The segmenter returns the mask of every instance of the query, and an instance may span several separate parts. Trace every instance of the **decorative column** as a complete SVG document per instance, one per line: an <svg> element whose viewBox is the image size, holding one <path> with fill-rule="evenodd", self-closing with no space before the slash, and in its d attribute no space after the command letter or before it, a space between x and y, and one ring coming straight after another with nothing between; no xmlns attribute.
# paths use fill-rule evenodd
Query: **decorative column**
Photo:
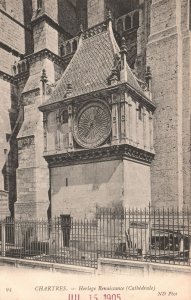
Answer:
<svg viewBox="0 0 191 300"><path fill-rule="evenodd" d="M112 144L114 145L119 143L119 125L118 108L117 96L116 94L112 94Z"/></svg>
<svg viewBox="0 0 191 300"><path fill-rule="evenodd" d="M151 151L155 150L153 148L153 117L152 112L149 112L149 125L150 139L150 151Z"/></svg>
<svg viewBox="0 0 191 300"><path fill-rule="evenodd" d="M69 150L73 150L73 135L72 130L73 120L73 116L72 111L73 113L72 106L73 105L68 105L68 127L69 137L68 135L69 141L68 140L69 146Z"/></svg>
<svg viewBox="0 0 191 300"><path fill-rule="evenodd" d="M147 138L147 111L146 107L143 107L143 146L145 150L148 146L146 136Z"/></svg>
<svg viewBox="0 0 191 300"><path fill-rule="evenodd" d="M132 142L132 115L131 117L132 111L132 100L130 96L127 96L128 111L128 115L127 130L127 134L129 141L130 145Z"/></svg>
<svg viewBox="0 0 191 300"><path fill-rule="evenodd" d="M44 68L42 71L41 81L42 83L42 102L44 103L46 99L45 100L46 94L46 85L48 81L47 74L46 76L46 71Z"/></svg>
<svg viewBox="0 0 191 300"><path fill-rule="evenodd" d="M139 126L140 128L139 123L139 104L136 100L135 104L136 108L136 120L135 125L136 123L135 128L136 136L135 140L137 147L140 143L140 132L139 128L140 130Z"/></svg>
<svg viewBox="0 0 191 300"><path fill-rule="evenodd" d="M60 112L58 109L56 112L56 150L60 150Z"/></svg>
<svg viewBox="0 0 191 300"><path fill-rule="evenodd" d="M136 103L134 99L131 99L131 124L132 124L131 128L132 144L136 146L137 146L136 141L137 141L136 132Z"/></svg>
<svg viewBox="0 0 191 300"><path fill-rule="evenodd" d="M126 42L124 37L122 37L120 52L121 58L121 64L120 77L120 81L125 82L127 81L127 51Z"/></svg>
<svg viewBox="0 0 191 300"><path fill-rule="evenodd" d="M120 131L121 136L121 140L122 142L126 142L127 138L127 124L126 126L127 122L127 105L125 99L125 92L123 91L121 95L120 109L120 113L121 129L121 133Z"/></svg>
<svg viewBox="0 0 191 300"><path fill-rule="evenodd" d="M48 113L46 112L44 112L43 115L43 130L44 144L44 150L46 153L47 149L47 117Z"/></svg>
<svg viewBox="0 0 191 300"><path fill-rule="evenodd" d="M145 78L147 85L148 89L149 99L152 100L151 86L152 80L152 75L150 69L150 68L151 67L147 66L145 77Z"/></svg>

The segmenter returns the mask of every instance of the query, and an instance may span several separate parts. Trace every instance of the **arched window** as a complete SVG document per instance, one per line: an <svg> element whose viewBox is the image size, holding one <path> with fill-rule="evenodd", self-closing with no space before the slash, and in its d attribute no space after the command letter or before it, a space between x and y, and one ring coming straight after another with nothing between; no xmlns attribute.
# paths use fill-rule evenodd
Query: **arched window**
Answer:
<svg viewBox="0 0 191 300"><path fill-rule="evenodd" d="M22 66L22 72L25 72L26 71L25 64L23 61Z"/></svg>
<svg viewBox="0 0 191 300"><path fill-rule="evenodd" d="M14 64L13 69L13 74L16 75L16 66Z"/></svg>
<svg viewBox="0 0 191 300"><path fill-rule="evenodd" d="M75 52L77 48L77 41L75 39L72 43L72 48L73 52Z"/></svg>
<svg viewBox="0 0 191 300"><path fill-rule="evenodd" d="M66 54L70 54L71 52L71 46L69 42L66 44Z"/></svg>
<svg viewBox="0 0 191 300"><path fill-rule="evenodd" d="M143 119L143 106L140 104L139 103L138 110L138 117L141 122Z"/></svg>
<svg viewBox="0 0 191 300"><path fill-rule="evenodd" d="M61 123L63 124L68 123L68 112L69 111L65 110L62 112L61 119Z"/></svg>
<svg viewBox="0 0 191 300"><path fill-rule="evenodd" d="M61 132L60 145L61 149L67 149L68 147L69 141L68 137L69 133L68 124L68 112L69 111L65 110L61 113L61 126L60 131L61 129L60 134Z"/></svg>
<svg viewBox="0 0 191 300"><path fill-rule="evenodd" d="M139 26L139 13L140 12L136 11L133 16L133 26L134 28L138 28Z"/></svg>
<svg viewBox="0 0 191 300"><path fill-rule="evenodd" d="M21 66L22 65L18 64L18 74L22 73L21 72Z"/></svg>
<svg viewBox="0 0 191 300"><path fill-rule="evenodd" d="M37 7L38 11L40 9L42 9L42 0L37 0Z"/></svg>
<svg viewBox="0 0 191 300"><path fill-rule="evenodd" d="M127 30L131 28L131 17L129 16L127 16L125 20L125 29Z"/></svg>
<svg viewBox="0 0 191 300"><path fill-rule="evenodd" d="M65 55L65 49L64 45L61 45L60 50L60 55L63 56Z"/></svg>
<svg viewBox="0 0 191 300"><path fill-rule="evenodd" d="M26 69L28 72L30 65L28 61L26 61L26 62Z"/></svg>
<svg viewBox="0 0 191 300"><path fill-rule="evenodd" d="M117 31L122 37L123 31L123 23L121 19L119 21L118 19L117 26Z"/></svg>

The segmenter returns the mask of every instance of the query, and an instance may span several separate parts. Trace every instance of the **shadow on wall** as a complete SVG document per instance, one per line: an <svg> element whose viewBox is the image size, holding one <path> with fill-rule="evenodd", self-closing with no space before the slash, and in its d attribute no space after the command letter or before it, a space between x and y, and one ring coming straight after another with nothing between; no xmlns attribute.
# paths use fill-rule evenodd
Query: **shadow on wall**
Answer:
<svg viewBox="0 0 191 300"><path fill-rule="evenodd" d="M32 16L32 0L23 0L23 4L24 22L25 26L28 27L30 26L30 24ZM34 49L33 39L33 35L31 30L27 30L26 28L25 33L25 45L26 53L27 55L32 53Z"/></svg>
<svg viewBox="0 0 191 300"><path fill-rule="evenodd" d="M62 26L63 29L72 36L74 36L77 32L77 18L76 1L61 0L57 0L58 6L58 22L60 26Z"/></svg>
<svg viewBox="0 0 191 300"><path fill-rule="evenodd" d="M71 166L59 167L52 169L51 173L52 189L52 195L57 194L61 188L65 187L86 186L92 186L92 191L99 190L100 186L107 183L112 182L117 184L116 180L122 181L122 161L117 161L101 162L93 163L78 165Z"/></svg>

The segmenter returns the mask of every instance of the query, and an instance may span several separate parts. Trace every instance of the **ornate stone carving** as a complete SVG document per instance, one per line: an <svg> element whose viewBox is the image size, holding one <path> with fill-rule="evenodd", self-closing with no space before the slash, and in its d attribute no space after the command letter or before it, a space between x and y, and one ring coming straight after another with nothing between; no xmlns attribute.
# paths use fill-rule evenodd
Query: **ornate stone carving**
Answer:
<svg viewBox="0 0 191 300"><path fill-rule="evenodd" d="M49 167L62 166L66 165L81 164L89 162L102 161L117 159L129 159L138 161L146 164L150 164L154 157L154 154L146 151L142 149L138 149L130 145L126 145L125 144L121 145L116 145L105 147L88 150L72 151L70 152L53 155L45 155L45 158L49 165Z"/></svg>
<svg viewBox="0 0 191 300"><path fill-rule="evenodd" d="M26 137L18 138L18 149L21 150L25 147L29 147L30 145L34 145L34 136L28 136Z"/></svg>
<svg viewBox="0 0 191 300"><path fill-rule="evenodd" d="M104 22L100 24L90 28L91 29L89 29L85 31L84 31L83 35L83 39L85 39L91 37L100 33L107 30L107 26L106 22Z"/></svg>
<svg viewBox="0 0 191 300"><path fill-rule="evenodd" d="M49 50L48 49L44 49L37 52L29 55L24 59L26 59L28 63L32 63L42 59L47 58L52 61L59 65L64 66L65 63L63 59Z"/></svg>

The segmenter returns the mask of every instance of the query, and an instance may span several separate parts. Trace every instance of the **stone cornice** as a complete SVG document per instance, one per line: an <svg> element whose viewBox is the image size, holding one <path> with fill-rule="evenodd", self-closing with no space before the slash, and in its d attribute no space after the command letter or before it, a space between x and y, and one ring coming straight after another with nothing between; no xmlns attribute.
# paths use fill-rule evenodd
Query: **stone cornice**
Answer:
<svg viewBox="0 0 191 300"><path fill-rule="evenodd" d="M30 63L35 62L40 59L44 59L47 58L52 61L59 65L65 66L63 65L65 65L65 61L59 56L48 49L46 48L44 49L39 51L31 54L27 56L25 56L25 60L26 60Z"/></svg>
<svg viewBox="0 0 191 300"><path fill-rule="evenodd" d="M12 75L5 73L7 72L1 71L0 72L0 79L4 79L2 80L7 81L11 83L15 83L15 79Z"/></svg>
<svg viewBox="0 0 191 300"><path fill-rule="evenodd" d="M46 14L46 12L41 12L43 13L34 17L33 18L31 22L31 26L33 26L39 23L40 22L46 21L48 25L49 24L52 27L59 32L63 33L63 34L68 37L66 38L70 38L72 37L71 34L70 34L63 29L57 22L57 21L52 19L51 17Z"/></svg>
<svg viewBox="0 0 191 300"><path fill-rule="evenodd" d="M46 103L39 106L39 110L43 112L52 110L63 107L64 104L70 103L74 101L80 101L81 99L85 100L87 97L87 99L91 97L99 97L100 94L107 95L105 94L110 94L114 92L118 92L121 89L125 89L131 94L133 98L137 99L138 101L142 103L152 111L154 111L156 107L155 107L154 103L149 100L146 96L144 97L126 83L119 83L121 84L112 85L105 89L101 90L94 91L90 93L85 94L73 97L64 98L60 101L51 103L46 102Z"/></svg>
<svg viewBox="0 0 191 300"><path fill-rule="evenodd" d="M2 80L9 82L13 84L15 84L27 79L29 75L29 72L27 72L20 74L16 76L13 76L4 72L5 71L0 71L0 79L4 79Z"/></svg>
<svg viewBox="0 0 191 300"><path fill-rule="evenodd" d="M126 84L127 87L129 92L132 96L132 97L136 99L142 103L147 107L150 108L151 111L153 111L157 108L156 107L152 101L150 100L145 96L145 97L130 86L131 85Z"/></svg>
<svg viewBox="0 0 191 300"><path fill-rule="evenodd" d="M152 161L154 157L154 153L151 153L141 149L139 149L127 144L120 145L110 146L88 150L83 150L73 151L65 153L60 153L49 155L44 152L44 157L48 163L49 167L67 166L70 165L78 164L91 163L97 161L121 160L125 159L140 162L149 165Z"/></svg>
<svg viewBox="0 0 191 300"><path fill-rule="evenodd" d="M27 80L29 76L29 72L27 70L26 72L19 74L18 74L14 77L14 81L19 83L20 82L24 80Z"/></svg>
<svg viewBox="0 0 191 300"><path fill-rule="evenodd" d="M45 48L45 49L39 51L35 53L33 53L29 55L24 58L26 62L30 63L29 64L37 61L40 60L47 58L58 65L65 67L66 63L67 64L63 58L62 60L62 58L51 51ZM29 72L28 71L23 73L18 74L15 76L10 75L3 71L0 71L0 78L1 78L12 83L16 83L20 81L21 81L29 76ZM22 62L21 60L20 62Z"/></svg>

